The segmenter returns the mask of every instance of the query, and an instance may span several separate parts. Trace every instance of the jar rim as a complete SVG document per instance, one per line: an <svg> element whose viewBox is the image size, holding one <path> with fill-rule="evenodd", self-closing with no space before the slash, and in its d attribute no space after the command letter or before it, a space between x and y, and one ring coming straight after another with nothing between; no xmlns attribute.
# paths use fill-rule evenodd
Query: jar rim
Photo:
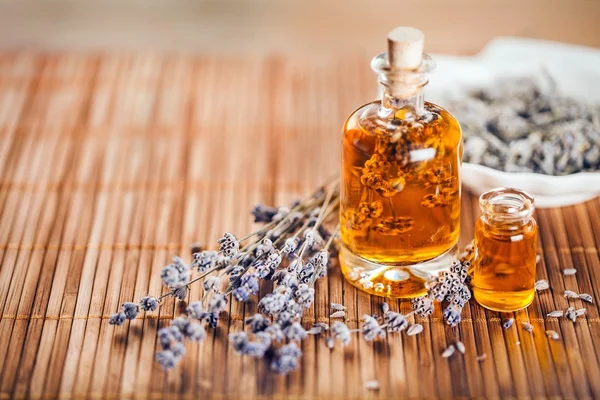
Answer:
<svg viewBox="0 0 600 400"><path fill-rule="evenodd" d="M518 188L496 188L482 194L479 199L479 205L482 212L486 219L502 222L507 222L523 220L526 222L531 218L535 209L535 198L528 193Z"/></svg>

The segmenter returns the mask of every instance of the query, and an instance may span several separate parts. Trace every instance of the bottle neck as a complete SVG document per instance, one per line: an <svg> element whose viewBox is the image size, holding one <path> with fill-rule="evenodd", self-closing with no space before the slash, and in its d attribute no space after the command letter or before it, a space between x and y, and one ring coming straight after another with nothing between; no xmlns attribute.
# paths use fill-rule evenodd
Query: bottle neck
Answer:
<svg viewBox="0 0 600 400"><path fill-rule="evenodd" d="M424 111L424 95L421 87L407 87L380 82L381 104L383 113L388 114L391 112L406 108L413 108L417 114L422 114Z"/></svg>
<svg viewBox="0 0 600 400"><path fill-rule="evenodd" d="M383 53L374 57L370 64L373 70L378 76L378 81L380 85L381 101L382 106L381 111L381 115L390 115L392 111L399 110L405 108L412 108L416 113L420 115L424 113L424 103L423 88L429 81L428 77L430 72L435 68L435 62L427 54L423 54L421 64L415 69L397 68L389 63L388 54Z"/></svg>

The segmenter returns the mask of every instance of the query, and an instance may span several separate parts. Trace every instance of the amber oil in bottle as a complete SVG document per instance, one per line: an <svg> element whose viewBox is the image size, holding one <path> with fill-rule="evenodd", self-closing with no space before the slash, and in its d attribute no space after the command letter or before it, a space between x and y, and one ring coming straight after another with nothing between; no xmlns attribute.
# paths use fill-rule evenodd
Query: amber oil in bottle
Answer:
<svg viewBox="0 0 600 400"><path fill-rule="evenodd" d="M536 268L537 236L537 224L533 217L534 207L534 198L520 189L500 188L485 193L478 199L482 214L475 227L474 254L472 284L474 297L479 304L489 309L504 312L516 311L527 307L533 300L535 292L534 288Z"/></svg>

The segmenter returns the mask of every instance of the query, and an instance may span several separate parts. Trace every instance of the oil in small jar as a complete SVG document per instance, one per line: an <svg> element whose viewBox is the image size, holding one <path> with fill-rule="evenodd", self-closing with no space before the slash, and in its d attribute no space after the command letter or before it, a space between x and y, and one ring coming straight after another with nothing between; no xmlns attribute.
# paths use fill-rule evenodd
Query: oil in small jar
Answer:
<svg viewBox="0 0 600 400"><path fill-rule="evenodd" d="M426 295L425 283L443 269L447 269L456 254L459 231L460 207L461 203L460 168L462 157L462 135L459 123L449 112L439 106L424 100L423 88L428 82L428 76L435 64L431 58L423 53L423 33L413 28L399 27L388 34L388 52L375 56L370 66L379 76L381 99L364 105L350 115L343 128L340 203L340 226L341 236L340 263L343 274L352 284L369 293L387 297L408 298Z"/></svg>
<svg viewBox="0 0 600 400"><path fill-rule="evenodd" d="M475 226L474 253L472 276L473 295L476 301L484 307L495 311L508 312L519 310L528 306L533 300L535 293L534 285L535 281L538 227L533 217L534 207L534 198L520 189L500 188L484 193L478 201L482 214Z"/></svg>

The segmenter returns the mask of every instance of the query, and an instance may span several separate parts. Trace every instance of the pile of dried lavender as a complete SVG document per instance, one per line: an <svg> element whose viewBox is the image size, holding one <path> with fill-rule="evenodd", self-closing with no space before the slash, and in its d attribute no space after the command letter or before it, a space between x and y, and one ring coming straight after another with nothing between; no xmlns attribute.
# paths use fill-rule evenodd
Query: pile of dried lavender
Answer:
<svg viewBox="0 0 600 400"><path fill-rule="evenodd" d="M257 299L259 312L245 321L246 330L229 334L229 339L235 351L246 356L267 359L274 371L284 375L296 369L302 353L298 343L311 335L326 334L328 348L334 348L336 340L345 346L349 344L354 333L359 333L367 341L386 336L386 332L400 332L406 329L408 336L420 333L424 327L416 323L409 326L408 317L415 313L425 317L433 312L435 300L449 302L443 314L447 322L454 327L460 321L462 308L471 296L468 286L467 275L469 251L465 253L463 261L455 261L448 271L430 281L428 295L411 301L414 311L407 315L391 311L384 302L382 316L363 315L360 329L350 329L341 321L336 321L330 326L320 322L307 329L301 324L303 313L314 301L316 280L326 276L330 257L339 226L333 233L325 227L328 220L336 220L339 203L339 182L325 185L305 199L294 203L291 207L273 208L258 204L252 211L256 222L266 223L262 228L240 239L228 232L218 240L220 247L218 251L197 251L190 266L179 257L175 257L172 263L161 270L161 279L170 290L160 297L146 296L137 303L127 302L123 304L121 310L110 317L109 324L121 325L128 319L134 319L140 311L149 312L157 309L165 297L170 296L184 302L187 298L190 285L202 280L203 299L189 303L184 314L174 319L168 327L158 330L158 341L161 349L156 355L156 359L164 369L173 369L185 353L185 339L200 342L206 338L206 327L216 328L221 313L226 309L229 299L244 302L258 295L260 280L271 280L274 284L273 291ZM338 312L344 306L332 305Z"/></svg>
<svg viewBox="0 0 600 400"><path fill-rule="evenodd" d="M492 87L471 92L464 98L451 102L449 108L462 125L464 136L464 161L510 172L532 172L550 175L564 175L584 171L593 171L600 170L600 105L587 104L577 100L561 96L551 80L548 89L544 89L532 78L505 79Z"/></svg>

